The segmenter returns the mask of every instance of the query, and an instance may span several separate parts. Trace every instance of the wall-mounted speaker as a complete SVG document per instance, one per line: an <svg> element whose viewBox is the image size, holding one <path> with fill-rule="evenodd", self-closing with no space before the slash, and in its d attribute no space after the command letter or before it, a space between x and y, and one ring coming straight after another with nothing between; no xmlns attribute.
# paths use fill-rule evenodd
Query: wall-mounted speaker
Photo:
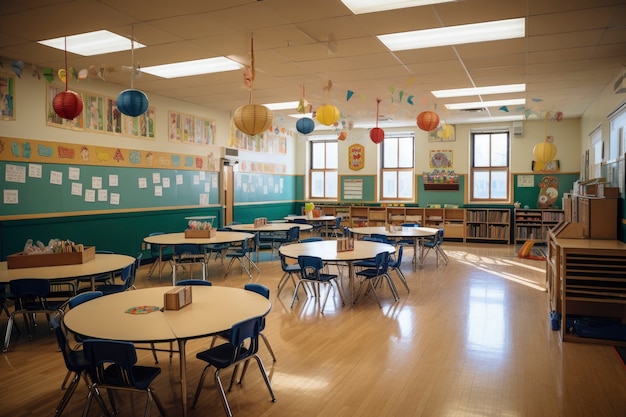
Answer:
<svg viewBox="0 0 626 417"><path fill-rule="evenodd" d="M521 122L514 122L513 125L513 136L516 138L521 138L524 136L523 127L523 123Z"/></svg>

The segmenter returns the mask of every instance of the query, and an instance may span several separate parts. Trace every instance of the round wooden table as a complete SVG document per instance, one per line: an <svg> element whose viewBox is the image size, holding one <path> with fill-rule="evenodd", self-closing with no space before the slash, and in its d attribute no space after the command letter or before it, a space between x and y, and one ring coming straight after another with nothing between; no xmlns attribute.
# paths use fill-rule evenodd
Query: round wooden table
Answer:
<svg viewBox="0 0 626 417"><path fill-rule="evenodd" d="M423 245L420 244L425 238L435 236L439 231L440 229L424 227L404 227L392 231L383 226L379 226L377 227L354 227L350 229L354 234L365 235L380 234L393 239L401 238L406 239L413 239L414 243L414 249L413 264L415 268L417 263L422 264L424 259Z"/></svg>
<svg viewBox="0 0 626 417"><path fill-rule="evenodd" d="M208 238L186 238L184 232L159 234L157 235L148 236L143 239L146 243L159 245L159 266L162 262L162 252L164 247L188 244L207 245L211 244L230 243L240 242L249 239L254 238L254 235L249 233L224 231L216 231L214 237ZM161 279L161 268L159 267L159 279Z"/></svg>
<svg viewBox="0 0 626 417"><path fill-rule="evenodd" d="M164 294L173 287L156 287L123 292L97 298L84 303L68 311L64 318L65 326L74 333L87 337L103 339L128 341L136 343L177 342L179 350L181 389L181 395L183 415L187 415L186 346L187 340L211 336L229 329L237 322L252 318L266 315L271 309L270 301L257 293L238 288L215 286L192 286L192 303L179 310L160 310L164 304ZM128 313L132 308L152 306L160 308L150 313L138 314Z"/></svg>
<svg viewBox="0 0 626 417"><path fill-rule="evenodd" d="M48 279L52 281L57 280L66 280L74 278L87 277L92 277L91 285L93 290L95 286L93 279L97 275L114 272L122 269L133 263L136 259L128 255L116 254L104 254L96 253L94 259L80 264L37 267L8 269L7 262L0 262L0 283L7 283L13 279L28 278Z"/></svg>
<svg viewBox="0 0 626 417"><path fill-rule="evenodd" d="M356 240L354 243L354 250L346 251L337 251L337 241L333 240L320 241L285 245L279 248L279 252L287 257L296 259L301 255L320 257L325 262L338 262L345 263L348 267L348 271L350 295L352 305L354 294L354 284L356 278L354 268L354 262L374 258L380 253L385 252L394 253L396 249L392 245L376 242L362 241Z"/></svg>

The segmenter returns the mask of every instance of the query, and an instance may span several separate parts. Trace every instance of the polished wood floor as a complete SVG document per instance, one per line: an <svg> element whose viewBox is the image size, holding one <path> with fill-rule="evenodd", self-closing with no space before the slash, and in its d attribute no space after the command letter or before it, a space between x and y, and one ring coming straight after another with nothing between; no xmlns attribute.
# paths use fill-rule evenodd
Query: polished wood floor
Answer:
<svg viewBox="0 0 626 417"><path fill-rule="evenodd" d="M250 368L243 384L227 394L235 416L291 417L296 416L509 416L513 417L558 416L577 417L626 416L626 368L612 346L560 342L557 332L550 330L544 266L540 261L517 259L513 245L466 245L445 242L450 264L437 267L432 253L422 268L412 271L411 250L406 251L403 267L411 289L410 294L399 284L400 301L394 303L389 291L381 293L382 309L370 295L354 307L342 306L337 296L330 298L322 315L314 299L302 298L290 309L291 286L276 298L276 286L282 274L278 260L260 262L261 274L255 274L253 280L271 288L273 306L265 332L279 360L273 362L264 344L259 348L278 400L273 404L257 370ZM9 350L0 360L0 415L23 416L52 416L63 393L59 388L66 371L53 339L42 322L32 342L26 336L14 337ZM180 415L178 360L170 364L166 353L160 355L161 374L153 385L171 417ZM225 416L212 377L207 379L197 408L189 411L190 416ZM188 390L191 398L203 366L194 353L206 347L209 340L195 340L188 344ZM226 280L219 261L211 261L210 278L214 284L241 287L250 279L236 267ZM143 397L120 396L123 416L142 416ZM87 392L82 382L63 415L80 416ZM169 268L162 280L147 277L148 264L140 268L137 287L169 285ZM141 364L154 364L148 351L139 352ZM0 327L3 335L7 319L2 315ZM93 406L90 415L102 414ZM159 415L154 406L151 415ZM228 383L229 372L223 375Z"/></svg>

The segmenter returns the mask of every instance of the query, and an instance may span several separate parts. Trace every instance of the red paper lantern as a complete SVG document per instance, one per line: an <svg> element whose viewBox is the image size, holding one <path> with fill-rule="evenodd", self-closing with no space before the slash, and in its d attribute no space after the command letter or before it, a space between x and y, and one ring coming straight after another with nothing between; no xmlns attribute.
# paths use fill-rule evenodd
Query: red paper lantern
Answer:
<svg viewBox="0 0 626 417"><path fill-rule="evenodd" d="M370 134L370 138L374 144L379 144L384 141L385 134L383 129L376 127L371 129Z"/></svg>
<svg viewBox="0 0 626 417"><path fill-rule="evenodd" d="M67 90L57 94L53 100L53 108L57 115L58 115L64 119L72 120L82 113L83 107L83 101L79 94L71 90Z"/></svg>
<svg viewBox="0 0 626 417"><path fill-rule="evenodd" d="M419 128L425 131L429 132L437 128L440 120L438 115L434 112L430 111L425 111L418 114L417 119L417 124Z"/></svg>

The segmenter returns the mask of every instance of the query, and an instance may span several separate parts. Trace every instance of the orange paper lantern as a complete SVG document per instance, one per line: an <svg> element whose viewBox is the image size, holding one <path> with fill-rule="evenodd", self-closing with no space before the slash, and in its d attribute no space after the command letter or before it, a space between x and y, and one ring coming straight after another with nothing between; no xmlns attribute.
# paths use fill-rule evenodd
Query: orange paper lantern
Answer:
<svg viewBox="0 0 626 417"><path fill-rule="evenodd" d="M331 126L338 121L340 117L340 113L337 107L330 105L326 104L317 108L316 113L316 119L321 123L327 126Z"/></svg>
<svg viewBox="0 0 626 417"><path fill-rule="evenodd" d="M429 132L437 128L439 124L439 117L436 112L430 111L425 111L418 114L417 119L417 124L419 128L425 131Z"/></svg>
<svg viewBox="0 0 626 417"><path fill-rule="evenodd" d="M249 135L256 135L265 131L270 127L273 120L273 115L272 111L263 105L255 104L247 104L236 109L233 116L233 122L240 131Z"/></svg>

